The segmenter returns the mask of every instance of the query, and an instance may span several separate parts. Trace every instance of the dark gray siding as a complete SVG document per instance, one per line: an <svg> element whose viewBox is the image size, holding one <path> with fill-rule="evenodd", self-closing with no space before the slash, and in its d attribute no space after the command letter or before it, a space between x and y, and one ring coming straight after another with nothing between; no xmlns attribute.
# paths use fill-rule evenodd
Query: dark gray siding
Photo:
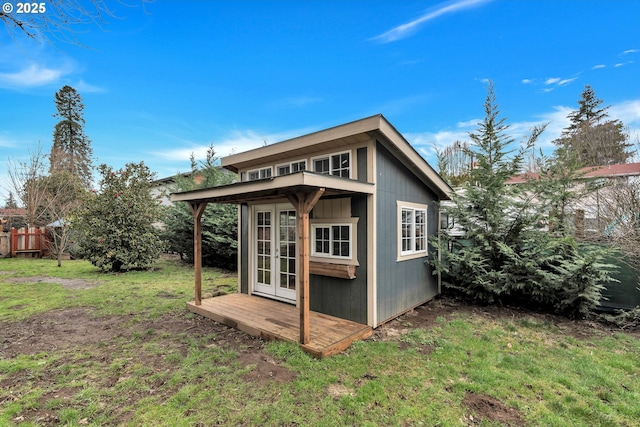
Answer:
<svg viewBox="0 0 640 427"><path fill-rule="evenodd" d="M432 276L432 268L427 264L427 257L397 262L397 201L428 204L427 221L427 230L429 237L438 233L438 220L437 195L391 154L382 144L378 142L376 159L377 219L377 302L378 324L388 320L434 297L438 293L437 276ZM433 256L434 250L429 246L429 256Z"/></svg>
<svg viewBox="0 0 640 427"><path fill-rule="evenodd" d="M355 279L341 279L324 276L310 275L310 309L319 312L365 324L367 324L367 249L368 245L367 238L367 196L352 196L351 202L352 216L359 218L357 228L358 266Z"/></svg>
<svg viewBox="0 0 640 427"><path fill-rule="evenodd" d="M248 282L249 260L248 223L249 209L247 204L240 204L240 225L241 235L240 266L239 266L241 278L240 287L240 292L247 294L249 289Z"/></svg>

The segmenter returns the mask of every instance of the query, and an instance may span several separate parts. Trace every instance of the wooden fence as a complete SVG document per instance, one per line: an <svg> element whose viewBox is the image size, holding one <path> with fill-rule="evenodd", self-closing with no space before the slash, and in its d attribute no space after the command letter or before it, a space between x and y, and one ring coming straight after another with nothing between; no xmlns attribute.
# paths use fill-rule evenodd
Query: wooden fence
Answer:
<svg viewBox="0 0 640 427"><path fill-rule="evenodd" d="M31 227L29 228L11 229L11 257L21 256L42 257L48 254L49 246L49 240L45 227Z"/></svg>
<svg viewBox="0 0 640 427"><path fill-rule="evenodd" d="M10 236L11 236L10 232L4 232L0 231L0 258L7 258L11 256L11 249L10 240L11 242Z"/></svg>

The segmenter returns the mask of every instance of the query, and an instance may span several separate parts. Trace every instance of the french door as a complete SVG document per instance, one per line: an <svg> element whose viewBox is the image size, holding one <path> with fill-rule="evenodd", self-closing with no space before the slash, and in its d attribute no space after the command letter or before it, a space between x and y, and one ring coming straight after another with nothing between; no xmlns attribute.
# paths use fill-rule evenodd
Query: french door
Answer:
<svg viewBox="0 0 640 427"><path fill-rule="evenodd" d="M297 278L296 274L297 264L296 231L296 211L289 205L262 205L254 207L253 222L254 237L253 242L253 292L262 295L292 301L296 301Z"/></svg>

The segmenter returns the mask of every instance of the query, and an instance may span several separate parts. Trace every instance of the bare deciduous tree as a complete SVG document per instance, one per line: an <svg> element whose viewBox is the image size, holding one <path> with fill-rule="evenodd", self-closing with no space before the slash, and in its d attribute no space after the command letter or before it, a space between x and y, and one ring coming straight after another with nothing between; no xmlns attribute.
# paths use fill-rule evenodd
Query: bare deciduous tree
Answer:
<svg viewBox="0 0 640 427"><path fill-rule="evenodd" d="M460 185L469 179L470 172L474 165L474 157L470 146L467 141L457 141L441 150L436 148L436 153L438 157L438 165L439 173L448 180L451 185L456 186Z"/></svg>
<svg viewBox="0 0 640 427"><path fill-rule="evenodd" d="M79 178L68 172L58 172L44 178L47 182L47 188L44 199L45 204L42 208L46 216L52 220L48 225L50 239L50 253L57 258L58 266L61 266L62 257L64 253L68 251L72 241L71 219L77 210L81 205L81 195L84 190L83 182Z"/></svg>
<svg viewBox="0 0 640 427"><path fill-rule="evenodd" d="M46 220L43 218L44 212L37 207L44 205L47 188L47 184L44 178L48 169L47 157L43 153L39 143L34 149L28 149L28 160L9 159L8 164L8 170L10 190L16 195L20 203L26 210L26 221L29 227L40 225Z"/></svg>
<svg viewBox="0 0 640 427"><path fill-rule="evenodd" d="M48 167L47 156L43 155L41 147L37 145L35 149L29 150L28 160L20 160L10 159L8 171L11 187L10 191L17 195L20 202L27 212L27 223L29 227L51 225L49 229L51 238L50 252L58 259L58 266L61 266L62 254L67 251L71 242L71 234L69 224L70 218L80 203L80 194L83 189L82 181L71 173L65 172L57 172L51 175L46 174Z"/></svg>
<svg viewBox="0 0 640 427"><path fill-rule="evenodd" d="M92 0L88 1L76 0L49 0L45 2L5 3L12 5L3 7L0 11L0 19L4 24L10 36L15 38L19 35L38 41L49 41L53 39L67 43L80 44L75 31L78 26L90 24L102 27L108 18L117 18L114 8L108 5L106 0ZM142 6L154 0L141 0ZM17 7L21 7L24 9L19 11ZM127 5L118 1L119 4Z"/></svg>
<svg viewBox="0 0 640 427"><path fill-rule="evenodd" d="M598 211L601 235L623 254L629 266L640 272L640 266L638 262L640 258L640 177L629 177L601 190Z"/></svg>

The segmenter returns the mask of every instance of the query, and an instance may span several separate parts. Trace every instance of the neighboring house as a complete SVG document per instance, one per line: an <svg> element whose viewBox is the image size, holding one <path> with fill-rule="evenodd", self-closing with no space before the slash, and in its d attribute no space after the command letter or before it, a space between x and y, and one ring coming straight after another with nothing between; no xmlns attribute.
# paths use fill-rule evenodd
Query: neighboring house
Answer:
<svg viewBox="0 0 640 427"><path fill-rule="evenodd" d="M240 182L224 186L172 194L171 201L188 201L194 214L196 243L194 253L199 254L198 230L201 216L207 203L231 203L239 205L239 250L238 293L285 302L297 306L300 312L300 340L303 345L309 342L308 328L309 310L374 328L434 298L440 291L439 277L434 275L428 260L435 255L427 240L439 233L439 201L448 199L452 189L381 114L264 147L222 158L222 167L239 174ZM209 313L201 307L198 256L196 256L196 298L191 310L236 326L240 320ZM280 304L273 310L284 310L286 305Z"/></svg>
<svg viewBox="0 0 640 427"><path fill-rule="evenodd" d="M175 174L174 176L158 179L151 182L151 186L150 190L151 196L160 200L163 206L169 206L173 205L170 199L170 193L174 190L175 180ZM184 177L188 177L192 174L189 172L178 174Z"/></svg>
<svg viewBox="0 0 640 427"><path fill-rule="evenodd" d="M168 177L155 180L151 182L150 194L155 198L160 199L162 206L172 206L173 204L170 198L170 194L176 189L176 176L180 176L184 178L189 178L193 172L185 172ZM195 174L194 181L198 184L202 184L203 176L199 174ZM228 169L222 169L222 172L229 173Z"/></svg>
<svg viewBox="0 0 640 427"><path fill-rule="evenodd" d="M638 196L637 190L624 186L631 185L640 188L640 163L629 163L594 167L588 167L580 170L574 186L575 191L583 190L586 179L601 184L598 189L585 195L568 207L568 213L572 214L576 236L581 238L623 240L637 235L637 219L640 212L634 212L633 205L639 203L628 199ZM600 309L607 310L632 309L640 304L640 273L614 258L606 260L621 267L613 272L613 276L618 282L603 289L603 298L600 304ZM507 183L516 185L532 179L539 179L538 174L527 174L514 177ZM633 240L628 244L633 245Z"/></svg>
<svg viewBox="0 0 640 427"><path fill-rule="evenodd" d="M584 188L584 182L588 180L602 184L602 187L586 195L569 207L570 213L575 214L576 225L588 235L602 231L615 234L615 224L603 223L608 222L606 212L615 199L615 195L621 185L636 183L640 183L640 163L629 163L592 167L586 167L578 171L575 186L576 192ZM539 180L539 175L535 173L528 173L515 176L505 183L512 185L518 185L530 180Z"/></svg>

